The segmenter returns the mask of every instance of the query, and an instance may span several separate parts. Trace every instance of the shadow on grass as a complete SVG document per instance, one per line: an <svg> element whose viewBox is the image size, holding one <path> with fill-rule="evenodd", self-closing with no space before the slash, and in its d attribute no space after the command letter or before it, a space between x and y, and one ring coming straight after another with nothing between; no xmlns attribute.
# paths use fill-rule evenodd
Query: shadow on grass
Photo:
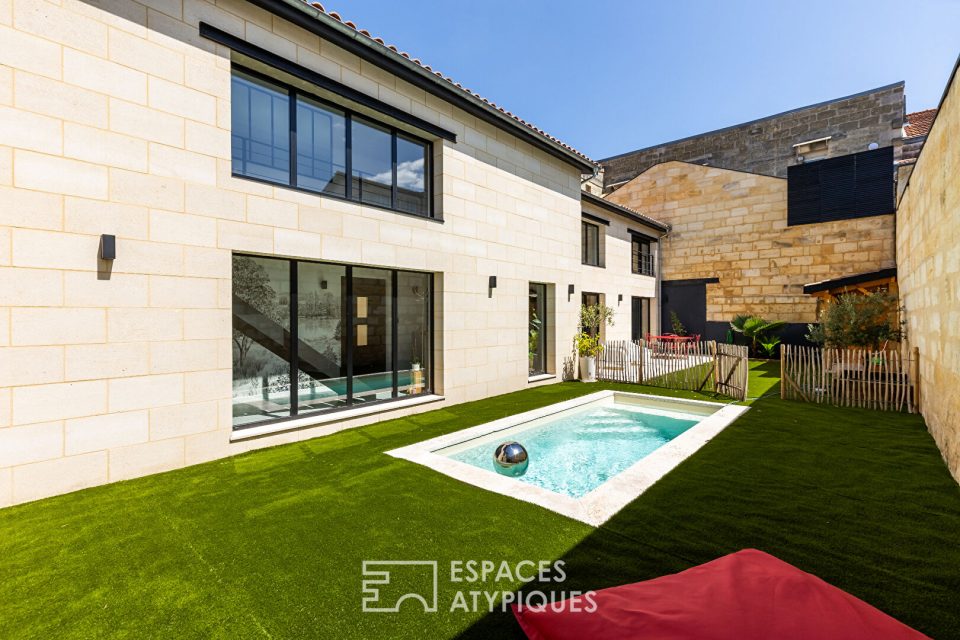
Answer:
<svg viewBox="0 0 960 640"><path fill-rule="evenodd" d="M562 556L569 579L560 584L532 584L528 589L552 592L596 589L640 581L676 572L744 548L759 548L820 577L933 637L949 637L960 627L960 548L955 541L960 528L960 490L951 478L921 420L915 416L787 402L769 395L755 402L749 412L665 478ZM458 637L463 638L523 638L522 632L510 613L490 613ZM778 361L755 366L755 378L768 382L767 395L776 390L768 381Z"/></svg>

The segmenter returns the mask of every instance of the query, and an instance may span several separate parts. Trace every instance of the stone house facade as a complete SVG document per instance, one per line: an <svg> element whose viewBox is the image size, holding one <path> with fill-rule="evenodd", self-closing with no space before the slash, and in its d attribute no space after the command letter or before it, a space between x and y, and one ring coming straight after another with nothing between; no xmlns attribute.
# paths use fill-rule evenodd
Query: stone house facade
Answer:
<svg viewBox="0 0 960 640"><path fill-rule="evenodd" d="M730 320L737 314L759 315L771 320L781 320L791 324L784 332L785 339L801 340L807 323L816 322L817 299L803 293L804 285L813 282L895 267L894 235L895 221L892 214L792 226L788 224L787 179L673 161L655 165L606 197L610 200L644 212L671 225L671 231L661 239L663 301L665 316L674 306L669 291L673 282L682 283L675 296L705 296L705 325L701 327L695 319L681 318L690 328L716 339L725 339Z"/></svg>
<svg viewBox="0 0 960 640"><path fill-rule="evenodd" d="M667 227L611 204L581 203L580 176L594 168L589 159L339 18L312 6L275 0L63 0L15 0L0 7L0 506L174 468L559 380L567 362L583 292L600 295L617 313L608 338L631 337L631 300L642 299L655 308L656 278L631 269L631 228L656 240ZM583 265L584 220L599 227L603 266ZM115 259L104 259L103 235L115 238Z"/></svg>
<svg viewBox="0 0 960 640"><path fill-rule="evenodd" d="M678 161L783 178L789 166L805 161L845 155L867 149L872 142L880 147L899 146L905 117L904 82L898 82L878 88L735 125L599 160L604 170L604 192L612 192L656 164L672 161Z"/></svg>

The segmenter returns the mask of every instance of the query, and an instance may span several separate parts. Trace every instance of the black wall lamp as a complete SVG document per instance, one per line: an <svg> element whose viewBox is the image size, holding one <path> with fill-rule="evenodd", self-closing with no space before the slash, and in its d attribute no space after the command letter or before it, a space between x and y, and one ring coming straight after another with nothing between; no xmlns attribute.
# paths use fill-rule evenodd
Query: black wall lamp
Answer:
<svg viewBox="0 0 960 640"><path fill-rule="evenodd" d="M618 294L618 304L623 302L623 294Z"/></svg>
<svg viewBox="0 0 960 640"><path fill-rule="evenodd" d="M491 275L489 276L488 289L488 297L492 297L492 292L497 286L497 276Z"/></svg>
<svg viewBox="0 0 960 640"><path fill-rule="evenodd" d="M99 254L99 259L106 261L113 261L116 257L116 239L114 235L104 234L100 235Z"/></svg>
<svg viewBox="0 0 960 640"><path fill-rule="evenodd" d="M568 302L574 294L575 292L575 285L573 284L569 284L568 287Z"/></svg>

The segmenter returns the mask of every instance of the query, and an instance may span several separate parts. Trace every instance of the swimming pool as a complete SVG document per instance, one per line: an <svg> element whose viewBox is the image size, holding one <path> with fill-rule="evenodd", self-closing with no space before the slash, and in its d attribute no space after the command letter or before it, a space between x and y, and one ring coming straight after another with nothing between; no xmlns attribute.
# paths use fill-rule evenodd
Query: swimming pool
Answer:
<svg viewBox="0 0 960 640"><path fill-rule="evenodd" d="M482 425L388 452L392 456L422 464L459 480L542 506L593 525L603 523L746 411L743 406L610 391L603 391ZM517 441L527 449L530 463L525 474L515 478L496 473L492 454L498 443Z"/></svg>

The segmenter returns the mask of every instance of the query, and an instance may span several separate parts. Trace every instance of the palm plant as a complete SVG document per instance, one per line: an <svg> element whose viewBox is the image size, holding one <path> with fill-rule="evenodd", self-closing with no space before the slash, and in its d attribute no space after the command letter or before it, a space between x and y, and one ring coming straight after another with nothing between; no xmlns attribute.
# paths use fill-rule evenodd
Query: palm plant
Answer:
<svg viewBox="0 0 960 640"><path fill-rule="evenodd" d="M783 321L768 321L758 316L744 315L737 315L730 324L731 328L738 333L742 334L750 343L751 350L754 354L758 354L758 344L765 343L769 346L769 356L779 342L778 338L776 343L772 344L770 339L769 334L780 329L787 324Z"/></svg>

